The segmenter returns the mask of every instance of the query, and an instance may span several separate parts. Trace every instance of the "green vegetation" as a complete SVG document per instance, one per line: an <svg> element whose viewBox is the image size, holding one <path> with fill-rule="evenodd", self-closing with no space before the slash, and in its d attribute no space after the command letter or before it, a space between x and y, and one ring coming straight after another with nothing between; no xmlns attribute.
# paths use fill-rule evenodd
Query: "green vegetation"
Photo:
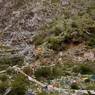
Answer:
<svg viewBox="0 0 95 95"><path fill-rule="evenodd" d="M52 37L48 39L48 48L55 50L61 50L62 48L61 44L62 46L62 39L57 37ZM64 48L64 47L63 46L63 48Z"/></svg>
<svg viewBox="0 0 95 95"><path fill-rule="evenodd" d="M53 22L49 24L47 28L47 26L43 28L42 33L41 32L36 36L35 36L33 41L35 45L43 45L44 43L48 43L45 45L49 47L48 48L58 51L58 50L62 50L62 48L64 49L68 43L79 44L85 42L86 45L93 47L95 46L95 20L93 18L91 12L92 14L91 10L95 10L95 8L91 5L94 5L90 2L87 2L88 6L86 6L85 2L83 2L82 0L79 2L73 2L76 3L83 4L84 7L87 7L87 9L83 9L81 12L81 10L77 11L79 13L76 15L71 15L71 12L70 13L68 8L67 6L67 10L64 8L64 16L59 17L52 21ZM67 17L67 13L66 15L65 11L67 11L70 16L71 17L65 18ZM73 5L72 1L71 2ZM70 10L72 11L71 8ZM93 3L95 3L94 1ZM72 6L71 7L72 9ZM87 11L89 12L86 12Z"/></svg>
<svg viewBox="0 0 95 95"><path fill-rule="evenodd" d="M8 88L9 88L8 76L3 74L0 74L0 94L3 95L4 92L5 94L5 90Z"/></svg>
<svg viewBox="0 0 95 95"><path fill-rule="evenodd" d="M24 62L28 63L27 61L36 65L30 65L24 68L23 71L24 72L28 75L44 83L60 87L64 89L74 89L72 90L79 89L85 89L90 90L94 89L95 91L95 80L90 77L95 75L95 61L93 60L95 56L94 52L95 44L95 0L67 0L68 4L65 4L63 0L63 3L61 2L62 0L14 0L11 1L7 4L8 3L5 4L6 8L9 8L6 13L2 14L1 21L2 22L1 26L4 25L5 30L7 29L6 33L2 34L1 32L0 35L0 41L1 39L0 48L0 72L0 95L4 95L5 92L7 88L11 87L12 90L10 91L9 95L24 95L29 89L29 88L38 93L38 95L58 95L58 93L48 93L44 92L39 86L29 82L26 77L13 70L15 68L9 68L16 65L21 68L24 64L25 66ZM18 49L17 52L9 47L2 44L11 41L13 41L18 45L12 47L22 48L23 45L31 47L32 45L36 47L30 48L26 50L26 47L24 52L25 58L25 62L23 56L15 55L12 53L16 52L17 55ZM79 46L83 49L78 50L75 48ZM20 36L18 34L16 35L17 31L21 31ZM11 39L14 34L17 36L12 40L13 39ZM90 56L91 55L91 61L87 58L85 58ZM47 66L52 64L56 64L53 66L49 66L51 67ZM17 44L20 40L21 45ZM9 25L7 28L7 24L12 24L14 25ZM12 34L11 35L11 31L16 32ZM86 56L85 53L85 52L89 53ZM0 8L4 11L6 9ZM8 17L4 15L9 14ZM90 54L91 49L93 53ZM35 33L34 35L34 31L38 31ZM10 46L12 42L8 44ZM39 91L39 87L42 91ZM29 10L28 7L28 2L29 4ZM84 47L80 46L82 45L86 47ZM71 60L74 58L76 60ZM77 61L78 57L80 59ZM79 62L81 60L84 62ZM32 34L32 30L33 32L33 37ZM4 37L4 42L3 39L3 35ZM1 71L4 70L4 72ZM12 5L10 4L13 3ZM24 32L26 31L27 33ZM72 50L75 49L77 50Z"/></svg>
<svg viewBox="0 0 95 95"><path fill-rule="evenodd" d="M53 67L46 67L38 68L35 72L35 77L38 79L45 78L49 79L53 79L58 77L62 75L62 69L57 65Z"/></svg>
<svg viewBox="0 0 95 95"><path fill-rule="evenodd" d="M35 77L38 79L44 78L51 79L57 78L63 76L67 76L65 75L70 76L74 74L79 74L79 73L83 75L90 75L95 74L95 63L81 63L83 64L75 63L77 64L73 63L66 63L62 65L56 65L53 67L46 67L38 68L35 72Z"/></svg>
<svg viewBox="0 0 95 95"><path fill-rule="evenodd" d="M5 82L8 78L8 76L6 75L0 75L0 80Z"/></svg>
<svg viewBox="0 0 95 95"><path fill-rule="evenodd" d="M95 90L95 83L89 83L91 84L86 84L86 89L88 90L92 90L90 89Z"/></svg>
<svg viewBox="0 0 95 95"><path fill-rule="evenodd" d="M15 77L15 80L11 82L12 91L11 91L9 95L14 95L12 94L17 95L24 95L27 90L27 88L29 84L29 83L25 77L26 76L24 76L20 74L19 75Z"/></svg>
<svg viewBox="0 0 95 95"><path fill-rule="evenodd" d="M95 74L95 63L82 63L84 64L77 65L74 67L73 68L73 72L77 73L86 74Z"/></svg>
<svg viewBox="0 0 95 95"><path fill-rule="evenodd" d="M77 89L78 90L79 89L78 84L74 83L71 84L71 89Z"/></svg>
<svg viewBox="0 0 95 95"><path fill-rule="evenodd" d="M5 81L3 82L0 81L0 94L2 95L6 92L5 91L9 86L8 82Z"/></svg>
<svg viewBox="0 0 95 95"><path fill-rule="evenodd" d="M58 0L51 0L51 3L58 3L60 1Z"/></svg>
<svg viewBox="0 0 95 95"><path fill-rule="evenodd" d="M95 63L87 63L81 64L75 63L77 64L73 63L63 63L65 64L60 64L59 66L59 64L52 67L41 67L37 69L36 70L34 74L36 78L37 79L39 80L43 80L45 82L49 80L52 80L57 78L61 79L59 78L63 76L66 77L66 76L68 77L70 76L77 77L76 74L77 76L80 72L82 77L83 75L83 77L86 76L87 78L86 80L82 81L82 87L85 89L94 89L94 86L95 84L94 84L89 76L90 74L90 76L95 74ZM19 74L15 76L15 73L13 78L12 76L12 81L11 79L9 83L8 79L9 80L8 76L4 75L0 75L0 92L1 90L0 94L1 93L3 94L8 87L11 87L12 89L9 95L14 95L12 94L16 95L20 94L21 95L25 94L25 93L30 86L30 84L26 77L22 76L24 75ZM70 89L80 89L81 85L81 82L77 83L73 83L70 85L68 85L72 88ZM37 94L40 95L47 95L47 93L44 94L44 92ZM50 95L57 95L52 93L51 93ZM65 79L64 81L66 81ZM3 83L4 81L4 85ZM35 87L34 85L33 87Z"/></svg>
<svg viewBox="0 0 95 95"><path fill-rule="evenodd" d="M9 66L13 65L12 66L19 64L17 65L22 65L24 61L24 57L20 56L11 56L13 57L9 56L2 56L0 59L0 64L3 65L11 65Z"/></svg>
<svg viewBox="0 0 95 95"><path fill-rule="evenodd" d="M52 93L40 92L42 93L38 93L38 95L58 95L58 93Z"/></svg>

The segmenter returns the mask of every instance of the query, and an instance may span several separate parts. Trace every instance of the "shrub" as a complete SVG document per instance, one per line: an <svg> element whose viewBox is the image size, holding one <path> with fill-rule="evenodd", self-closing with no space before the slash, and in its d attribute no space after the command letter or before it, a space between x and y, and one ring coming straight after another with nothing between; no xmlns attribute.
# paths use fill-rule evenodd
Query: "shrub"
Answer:
<svg viewBox="0 0 95 95"><path fill-rule="evenodd" d="M93 72L93 70L87 66L85 65L87 64L80 66L80 73L83 74L92 74Z"/></svg>
<svg viewBox="0 0 95 95"><path fill-rule="evenodd" d="M94 48L95 46L95 27L89 27L88 30L90 34L88 37L89 41L88 39L87 45Z"/></svg>
<svg viewBox="0 0 95 95"><path fill-rule="evenodd" d="M72 83L71 85L71 89L79 89L79 87L77 83Z"/></svg>
<svg viewBox="0 0 95 95"><path fill-rule="evenodd" d="M72 71L76 73L79 73L80 71L80 66L77 65L73 67Z"/></svg>
<svg viewBox="0 0 95 95"><path fill-rule="evenodd" d="M95 48L95 38L91 38L88 42L88 44L87 42L88 46L93 47L91 48Z"/></svg>
<svg viewBox="0 0 95 95"><path fill-rule="evenodd" d="M72 71L76 73L87 74L94 74L95 72L95 64L93 63L83 63L78 65L77 65L74 67L73 67Z"/></svg>
<svg viewBox="0 0 95 95"><path fill-rule="evenodd" d="M86 85L86 89L89 90L95 90L95 83L93 84L94 83L90 83Z"/></svg>
<svg viewBox="0 0 95 95"><path fill-rule="evenodd" d="M36 45L41 45L43 43L46 36L47 35L43 32L41 33L37 34L39 35L34 36L33 41L32 42Z"/></svg>
<svg viewBox="0 0 95 95"><path fill-rule="evenodd" d="M70 7L67 6L62 9L64 9L63 13L64 15L59 16L56 18L50 23L44 27L44 30L37 35L35 37L34 41L35 45L41 45L47 42L49 43L45 44L46 45L50 48L56 51L62 49L66 46L67 42L72 43L72 41L75 45L77 43L79 44L85 42L86 42L86 44L93 47L94 46L95 48L95 36L89 35L89 34L93 33L91 34L95 35L94 30L95 32L95 21L94 17L95 19L94 12L95 10L94 5L95 1L88 1L87 0L83 1L84 0L78 1L72 1L72 0L70 1L71 5L69 5ZM58 0L50 0L54 3L58 2ZM72 12L73 9L77 10L74 12ZM76 8L77 5L80 8L78 9ZM87 1L87 2L85 4L85 1ZM73 7L74 5L75 7ZM90 28L90 32L89 30Z"/></svg>
<svg viewBox="0 0 95 95"><path fill-rule="evenodd" d="M0 80L2 81L6 81L8 79L7 75L0 75Z"/></svg>
<svg viewBox="0 0 95 95"><path fill-rule="evenodd" d="M35 77L38 78L38 79L42 77L43 78L47 78L52 76L52 72L50 68L45 68L47 67L43 68L38 68L35 72Z"/></svg>
<svg viewBox="0 0 95 95"><path fill-rule="evenodd" d="M61 48L62 40L58 37L50 37L48 40L48 48L55 50L60 50L62 47Z"/></svg>
<svg viewBox="0 0 95 95"><path fill-rule="evenodd" d="M24 63L24 58L21 56L11 56L13 57L7 56L3 56L5 57L1 57L0 60L0 64L2 65L6 64L4 65L13 65L11 66L16 65L18 65L16 64L21 65Z"/></svg>
<svg viewBox="0 0 95 95"><path fill-rule="evenodd" d="M39 95L57 95L59 94L55 92L49 93L47 93L43 91L43 92L36 94Z"/></svg>
<svg viewBox="0 0 95 95"><path fill-rule="evenodd" d="M2 94L3 95L8 87L9 87L9 85L7 81L4 82L0 81L0 95Z"/></svg>
<svg viewBox="0 0 95 95"><path fill-rule="evenodd" d="M11 95L24 95L27 89L27 85L28 83L25 77L21 75L18 75L14 81L12 82L11 87L12 85L12 90L10 94Z"/></svg>
<svg viewBox="0 0 95 95"><path fill-rule="evenodd" d="M15 0L14 8L18 9L19 8L25 4L25 0Z"/></svg>
<svg viewBox="0 0 95 95"><path fill-rule="evenodd" d="M38 68L35 72L35 77L39 79L41 78L45 78L52 79L56 78L62 75L62 69L58 66L54 66L56 67L46 67Z"/></svg>
<svg viewBox="0 0 95 95"><path fill-rule="evenodd" d="M58 0L51 0L51 3L58 3L60 1Z"/></svg>

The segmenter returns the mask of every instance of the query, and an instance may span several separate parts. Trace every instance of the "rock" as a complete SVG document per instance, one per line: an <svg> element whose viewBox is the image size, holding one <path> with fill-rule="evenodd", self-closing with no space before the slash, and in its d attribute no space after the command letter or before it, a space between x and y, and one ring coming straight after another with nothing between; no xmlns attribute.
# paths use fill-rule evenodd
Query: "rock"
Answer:
<svg viewBox="0 0 95 95"><path fill-rule="evenodd" d="M92 93L91 94L91 95L95 95L95 91L93 90L88 92Z"/></svg>
<svg viewBox="0 0 95 95"><path fill-rule="evenodd" d="M0 0L0 2L1 4L3 0Z"/></svg>
<svg viewBox="0 0 95 95"><path fill-rule="evenodd" d="M68 5L70 0L61 0L61 2L63 6Z"/></svg>
<svg viewBox="0 0 95 95"><path fill-rule="evenodd" d="M32 91L28 91L25 95L35 95Z"/></svg>
<svg viewBox="0 0 95 95"><path fill-rule="evenodd" d="M75 93L75 95L81 95L88 94L87 90L77 90Z"/></svg>
<svg viewBox="0 0 95 95"><path fill-rule="evenodd" d="M88 60L95 61L95 56L94 52L91 51L89 52L84 53L84 58Z"/></svg>

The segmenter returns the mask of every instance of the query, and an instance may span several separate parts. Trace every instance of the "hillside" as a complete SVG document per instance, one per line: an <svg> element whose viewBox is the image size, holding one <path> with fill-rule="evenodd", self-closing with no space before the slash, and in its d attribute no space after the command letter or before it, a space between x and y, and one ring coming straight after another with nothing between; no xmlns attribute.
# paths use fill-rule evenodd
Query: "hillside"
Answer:
<svg viewBox="0 0 95 95"><path fill-rule="evenodd" d="M95 93L93 90L95 90L95 0L0 0L0 95L31 95L34 93L36 93L32 95L88 95L94 95ZM42 87L34 82L29 82L29 76L44 84L46 87ZM17 66L21 69L21 73L18 68L16 71ZM54 87L59 89L55 90L54 91ZM31 94L27 94L30 92Z"/></svg>

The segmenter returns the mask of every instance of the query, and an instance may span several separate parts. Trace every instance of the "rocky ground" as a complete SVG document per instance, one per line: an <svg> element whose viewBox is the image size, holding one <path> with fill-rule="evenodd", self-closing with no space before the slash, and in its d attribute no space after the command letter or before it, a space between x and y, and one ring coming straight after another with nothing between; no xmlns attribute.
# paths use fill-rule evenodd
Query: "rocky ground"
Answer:
<svg viewBox="0 0 95 95"><path fill-rule="evenodd" d="M25 55L27 60L31 60L33 55L34 53L35 55L35 46L36 45L32 44L33 37L39 32L40 32L42 27L46 26L50 23L55 19L63 15L64 9L67 8L69 9L68 6L71 2L68 0L48 0L50 1L42 0L38 1L40 0L35 1L31 0L27 1L21 0L22 1L16 0L1 0L0 5L0 41L1 47L3 46L11 48L15 50L16 48L20 54ZM75 6L72 2L72 6L77 7L79 7L79 9L73 8L71 12L73 12L72 15L75 15L79 13L77 12L83 9L81 8L86 6L84 6L78 5L78 1ZM90 1L89 2L90 4Z"/></svg>
<svg viewBox="0 0 95 95"><path fill-rule="evenodd" d="M17 90L18 92L18 93L14 95L25 95L24 91L27 92L27 89L32 89L34 93L36 91L37 95L48 95L46 94L54 95L59 95L63 94L63 92L59 94L59 92L53 92L53 93L45 91L41 92L42 91L40 87L32 83L28 83L24 84L23 82L27 81L27 79L23 81L23 76L12 70L14 72L10 72L12 66L17 66L21 68L25 73L34 78L48 85L53 85L56 87L69 90L63 95L69 95L73 94L72 89L79 90L83 89L84 90L95 90L95 79L91 77L94 76L95 72L95 17L95 1L93 0L38 0L0 0L0 72L1 70L0 77L0 94L2 95L6 95L8 94L4 94L7 88L12 87L14 88L10 94L8 95L13 95ZM80 90L78 94L78 91L74 91L77 93L73 95L82 95L83 94ZM3 86L2 82L5 80L4 78L8 85L4 84ZM22 91L21 94L18 90L19 87ZM89 91L85 94L90 95L89 93ZM7 74L4 70L8 70ZM86 78L87 79L87 83L85 83ZM22 84L23 83L21 87L18 85ZM74 85L74 89L73 87L72 85ZM2 79L3 76L4 79ZM91 92L94 93L94 91ZM50 81L52 82L47 82Z"/></svg>
<svg viewBox="0 0 95 95"><path fill-rule="evenodd" d="M55 18L61 14L61 7L60 5L54 6L54 5L52 6L50 1L43 1L36 0L38 1L32 0L28 1L20 0L22 1L16 0L5 0L0 2L0 34L1 34L0 41L1 42L0 44L10 48L19 50L19 53L23 55L24 54L26 58L27 61L28 59L28 62L32 62L32 58L35 47L32 43L32 37L38 32L41 27L47 24L53 20ZM56 15L53 15L54 14Z"/></svg>

